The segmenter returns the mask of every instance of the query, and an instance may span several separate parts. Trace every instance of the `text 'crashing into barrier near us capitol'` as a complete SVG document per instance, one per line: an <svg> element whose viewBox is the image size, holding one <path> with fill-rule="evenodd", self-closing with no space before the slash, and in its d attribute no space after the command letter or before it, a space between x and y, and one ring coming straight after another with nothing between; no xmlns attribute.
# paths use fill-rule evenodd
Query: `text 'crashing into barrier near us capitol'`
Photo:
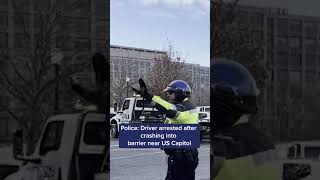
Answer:
<svg viewBox="0 0 320 180"><path fill-rule="evenodd" d="M197 124L164 124L156 123L142 124L139 123L135 124L120 124L119 141L119 147L122 148L200 148L200 131L199 129L201 127Z"/></svg>

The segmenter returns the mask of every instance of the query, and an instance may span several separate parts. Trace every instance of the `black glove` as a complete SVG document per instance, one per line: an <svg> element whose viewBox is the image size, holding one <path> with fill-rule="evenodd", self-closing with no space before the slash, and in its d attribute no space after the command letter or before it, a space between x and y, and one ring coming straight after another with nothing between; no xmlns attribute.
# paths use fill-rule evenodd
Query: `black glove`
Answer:
<svg viewBox="0 0 320 180"><path fill-rule="evenodd" d="M165 115L166 113L166 117L171 118L175 118L176 117L178 112L176 110L168 109L170 110L166 110Z"/></svg>
<svg viewBox="0 0 320 180"><path fill-rule="evenodd" d="M96 81L97 86L103 86L106 82L110 82L108 80L108 73L107 73L109 70L109 64L107 60L108 59L105 59L104 55L100 53L95 53L93 57L92 58L92 64L94 69Z"/></svg>
<svg viewBox="0 0 320 180"><path fill-rule="evenodd" d="M145 82L140 78L139 80L140 90L137 89L133 87L132 88L135 93L140 95L144 98L149 102L153 101L152 100L153 95L150 94L147 90L147 88Z"/></svg>

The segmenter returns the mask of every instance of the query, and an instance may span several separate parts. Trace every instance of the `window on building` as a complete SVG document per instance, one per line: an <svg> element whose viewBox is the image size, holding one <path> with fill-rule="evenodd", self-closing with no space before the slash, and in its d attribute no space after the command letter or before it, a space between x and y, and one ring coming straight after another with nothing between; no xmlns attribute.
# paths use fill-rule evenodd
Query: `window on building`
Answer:
<svg viewBox="0 0 320 180"><path fill-rule="evenodd" d="M8 25L8 15L5 13L0 13L0 28L6 28Z"/></svg>
<svg viewBox="0 0 320 180"><path fill-rule="evenodd" d="M289 72L290 82L289 80L290 84L290 97L296 98L301 97L301 92L302 94L301 87L302 89L301 84L301 72L299 71L291 71Z"/></svg>
<svg viewBox="0 0 320 180"><path fill-rule="evenodd" d="M70 29L74 28L75 24L74 22L74 18L73 18L69 16L64 16L63 18L62 16L60 23L56 25L60 26L61 29L66 29L66 28Z"/></svg>
<svg viewBox="0 0 320 180"><path fill-rule="evenodd" d="M286 70L278 70L277 73L277 82L282 83L287 83L289 79L288 71Z"/></svg>
<svg viewBox="0 0 320 180"><path fill-rule="evenodd" d="M71 40L71 36L66 35L64 36L60 36L56 38L57 47L61 48L62 50L66 50L68 51L73 49L73 42Z"/></svg>
<svg viewBox="0 0 320 180"><path fill-rule="evenodd" d="M248 25L248 12L242 11L241 12L240 10L239 14L238 18L239 16L239 21L241 25Z"/></svg>
<svg viewBox="0 0 320 180"><path fill-rule="evenodd" d="M273 47L274 40L274 36L273 35L269 35L268 33L267 38L267 47L268 49L272 49Z"/></svg>
<svg viewBox="0 0 320 180"><path fill-rule="evenodd" d="M302 64L302 58L301 54L294 54L296 53L292 54L291 53L290 58L289 67L292 68L298 69L296 68L301 68Z"/></svg>
<svg viewBox="0 0 320 180"><path fill-rule="evenodd" d="M267 31L268 35L272 36L272 34L274 33L274 29L273 31L274 27L274 23L273 25L274 21L274 19L272 18L268 18L267 21Z"/></svg>
<svg viewBox="0 0 320 180"><path fill-rule="evenodd" d="M29 15L25 13L18 13L14 16L14 20L15 32L20 33L22 33L26 31L29 33L30 33L30 30L29 29L31 24L29 23L31 23L30 19L30 15Z"/></svg>
<svg viewBox="0 0 320 180"><path fill-rule="evenodd" d="M40 31L41 27L42 28L44 23L44 19L42 17L37 14L35 14L33 18L34 18L34 25L35 31ZM60 27L62 27L62 25L57 25ZM65 26L64 28L66 28Z"/></svg>
<svg viewBox="0 0 320 180"><path fill-rule="evenodd" d="M77 50L89 50L90 47L89 40L85 38L78 38L74 40L74 48Z"/></svg>
<svg viewBox="0 0 320 180"><path fill-rule="evenodd" d="M8 34L6 33L0 33L0 48L8 48Z"/></svg>
<svg viewBox="0 0 320 180"><path fill-rule="evenodd" d="M267 88L267 93L266 91L268 101L269 100L273 100L274 99L273 95L274 97L274 93L273 86L272 85L268 85ZM273 106L270 105L273 103L267 102L269 105L268 107L270 111L272 110Z"/></svg>
<svg viewBox="0 0 320 180"><path fill-rule="evenodd" d="M317 44L316 40L312 39L307 39L303 42L305 43L305 47L306 53L315 53L317 48Z"/></svg>
<svg viewBox="0 0 320 180"><path fill-rule="evenodd" d="M108 1L95 1L96 3L96 12L97 18L107 18L109 16L109 12Z"/></svg>
<svg viewBox="0 0 320 180"><path fill-rule="evenodd" d="M288 39L286 38L284 38L280 37L282 38L277 38L277 47L276 47L278 52L287 52L288 50Z"/></svg>
<svg viewBox="0 0 320 180"><path fill-rule="evenodd" d="M301 22L300 20L290 20L289 22L289 26L290 36L297 37L297 36L301 36L302 29Z"/></svg>
<svg viewBox="0 0 320 180"><path fill-rule="evenodd" d="M314 39L317 37L317 29L318 31L317 23L313 22L307 22L305 23L304 24L304 33L305 37L309 38Z"/></svg>
<svg viewBox="0 0 320 180"><path fill-rule="evenodd" d="M97 51L101 51L105 50L107 46L106 41L102 40L96 40L96 45Z"/></svg>
<svg viewBox="0 0 320 180"><path fill-rule="evenodd" d="M305 74L305 78L308 82L309 81L315 80L316 76L316 72L314 71L306 71Z"/></svg>
<svg viewBox="0 0 320 180"><path fill-rule="evenodd" d="M320 40L319 42L320 39L319 39L316 45L316 49L319 53L320 51Z"/></svg>
<svg viewBox="0 0 320 180"><path fill-rule="evenodd" d="M252 32L253 39L257 41L260 41L264 39L264 36L262 31L254 31L256 32Z"/></svg>
<svg viewBox="0 0 320 180"><path fill-rule="evenodd" d="M283 81L279 81L277 84L277 97L280 98L284 98L285 95L287 95L288 87L287 89L288 85L287 83Z"/></svg>
<svg viewBox="0 0 320 180"><path fill-rule="evenodd" d="M14 47L17 48L23 48L30 47L30 42L28 38L24 35L18 34L17 33L14 37Z"/></svg>
<svg viewBox="0 0 320 180"><path fill-rule="evenodd" d="M30 5L30 1L26 0L14 0L14 3L17 5L15 9L13 9L17 12L25 12L29 10ZM7 0L3 0L1 2L5 1ZM36 4L35 2L34 4Z"/></svg>
<svg viewBox="0 0 320 180"><path fill-rule="evenodd" d="M288 20L283 18L279 18L281 19L277 19L277 28L278 36L284 37L282 36L287 36L288 32Z"/></svg>
<svg viewBox="0 0 320 180"><path fill-rule="evenodd" d="M254 25L256 27L261 27L263 24L263 15L259 13L253 13L249 15L250 19L250 24Z"/></svg>
<svg viewBox="0 0 320 180"><path fill-rule="evenodd" d="M108 29L107 25L108 27L107 21L97 21L96 24L96 37L100 39L105 39L106 35L107 36Z"/></svg>
<svg viewBox="0 0 320 180"><path fill-rule="evenodd" d="M7 10L8 5L8 1L7 0L3 0L1 1L0 2L0 7L2 8L6 8Z"/></svg>
<svg viewBox="0 0 320 180"><path fill-rule="evenodd" d="M278 53L277 56L277 60L276 62L277 66L284 67L288 67L288 54L286 53Z"/></svg>
<svg viewBox="0 0 320 180"><path fill-rule="evenodd" d="M73 29L72 27L74 35L79 36L86 36L84 37L88 36L90 28L89 22L88 19L84 18L78 18L73 20Z"/></svg>
<svg viewBox="0 0 320 180"><path fill-rule="evenodd" d="M74 8L73 11L73 15L83 17L87 17L89 15L90 1L86 0L85 1L81 0L81 1L78 0L77 4L77 8Z"/></svg>
<svg viewBox="0 0 320 180"><path fill-rule="evenodd" d="M288 42L288 46L292 48L301 48L301 39L299 38L289 38Z"/></svg>
<svg viewBox="0 0 320 180"><path fill-rule="evenodd" d="M316 66L316 54L306 54L305 59L305 63L307 68L310 69L314 69Z"/></svg>

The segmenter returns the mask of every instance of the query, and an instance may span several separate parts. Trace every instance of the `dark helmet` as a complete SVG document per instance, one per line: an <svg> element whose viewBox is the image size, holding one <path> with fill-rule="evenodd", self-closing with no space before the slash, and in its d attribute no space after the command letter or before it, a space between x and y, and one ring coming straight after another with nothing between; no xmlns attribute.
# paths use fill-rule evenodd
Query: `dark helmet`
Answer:
<svg viewBox="0 0 320 180"><path fill-rule="evenodd" d="M257 101L258 91L255 80L249 71L245 67L238 63L234 61L222 59L214 59L211 68L211 75L210 79L211 83L211 100L213 108L213 117L214 115L213 123L218 125L229 126L234 124L238 120L241 115L246 114L251 114L256 113L257 109Z"/></svg>
<svg viewBox="0 0 320 180"><path fill-rule="evenodd" d="M181 101L187 97L189 97L191 93L191 89L188 83L182 80L174 80L162 91L167 92L171 92L175 93L176 99L176 100Z"/></svg>

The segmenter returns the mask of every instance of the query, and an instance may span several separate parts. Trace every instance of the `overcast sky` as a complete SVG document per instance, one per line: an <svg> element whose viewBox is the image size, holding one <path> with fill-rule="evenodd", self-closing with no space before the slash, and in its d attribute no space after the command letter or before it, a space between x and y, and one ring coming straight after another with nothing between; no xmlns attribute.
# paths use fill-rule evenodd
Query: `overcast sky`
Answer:
<svg viewBox="0 0 320 180"><path fill-rule="evenodd" d="M174 50L181 52L182 59L186 59L186 62L200 64L206 66L210 65L210 9L210 5L209 0L126 0L111 0L110 40L112 45L119 45L126 46L159 50L167 49L169 42L173 44Z"/></svg>
<svg viewBox="0 0 320 180"><path fill-rule="evenodd" d="M319 16L320 18L320 0L240 0L240 4L245 4L255 6L262 6L275 7L286 8L290 11L288 13L292 14L296 14L310 16Z"/></svg>

